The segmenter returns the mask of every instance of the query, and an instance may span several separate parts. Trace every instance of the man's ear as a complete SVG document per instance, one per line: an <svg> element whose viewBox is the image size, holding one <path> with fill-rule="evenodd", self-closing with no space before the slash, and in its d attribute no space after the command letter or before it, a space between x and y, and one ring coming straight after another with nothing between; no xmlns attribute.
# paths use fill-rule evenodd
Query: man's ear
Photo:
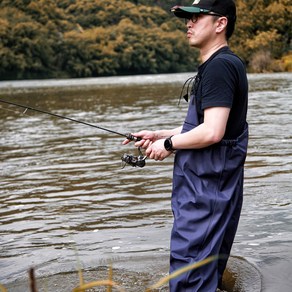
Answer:
<svg viewBox="0 0 292 292"><path fill-rule="evenodd" d="M228 19L225 17L219 17L216 22L217 25L216 29L216 33L220 33L227 27Z"/></svg>

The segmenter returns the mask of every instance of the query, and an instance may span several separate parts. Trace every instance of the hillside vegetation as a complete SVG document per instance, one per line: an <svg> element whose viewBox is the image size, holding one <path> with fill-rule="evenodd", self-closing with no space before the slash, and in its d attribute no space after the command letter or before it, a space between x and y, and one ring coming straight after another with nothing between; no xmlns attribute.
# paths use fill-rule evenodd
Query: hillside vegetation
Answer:
<svg viewBox="0 0 292 292"><path fill-rule="evenodd" d="M51 78L90 77L135 74L170 73L174 72L195 71L198 64L198 53L196 49L189 48L185 35L185 25L183 21L174 17L168 10L175 4L190 4L191 1L163 1L83 0L2 0L0 4L0 79ZM260 72L288 70L291 65L291 59L289 53L291 42L291 9L290 0L271 1L267 0L237 0L238 18L236 31L230 42L231 49L241 56L250 68Z"/></svg>

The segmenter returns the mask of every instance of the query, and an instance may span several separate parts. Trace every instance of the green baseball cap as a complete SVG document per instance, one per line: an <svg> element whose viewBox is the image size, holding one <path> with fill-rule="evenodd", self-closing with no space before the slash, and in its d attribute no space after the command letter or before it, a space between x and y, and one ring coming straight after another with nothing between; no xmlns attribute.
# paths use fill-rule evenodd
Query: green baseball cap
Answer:
<svg viewBox="0 0 292 292"><path fill-rule="evenodd" d="M180 18L188 18L193 14L209 14L213 13L224 16L231 20L235 21L236 17L236 8L235 4L233 0L196 0L190 5L192 6L183 6L177 5L171 8L171 12L173 12L175 16L179 17Z"/></svg>

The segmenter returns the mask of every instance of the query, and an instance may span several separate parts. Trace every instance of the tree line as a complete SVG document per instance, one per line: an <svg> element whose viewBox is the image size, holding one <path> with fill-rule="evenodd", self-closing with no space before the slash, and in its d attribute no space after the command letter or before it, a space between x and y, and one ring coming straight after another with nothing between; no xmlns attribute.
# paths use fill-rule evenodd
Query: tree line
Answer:
<svg viewBox="0 0 292 292"><path fill-rule="evenodd" d="M173 16L169 10L174 4L190 4L189 1L155 1L143 0L139 1L105 0L2 0L0 4L0 79L59 78L90 77L138 74L170 73L177 72L195 71L199 62L197 50L189 47L185 35L185 25L183 21ZM287 55L291 49L291 7L288 0L271 1L267 0L237 0L238 14L238 20L235 33L230 42L231 47L247 64L250 68L258 59L260 70L287 70L287 64L281 63L282 57Z"/></svg>

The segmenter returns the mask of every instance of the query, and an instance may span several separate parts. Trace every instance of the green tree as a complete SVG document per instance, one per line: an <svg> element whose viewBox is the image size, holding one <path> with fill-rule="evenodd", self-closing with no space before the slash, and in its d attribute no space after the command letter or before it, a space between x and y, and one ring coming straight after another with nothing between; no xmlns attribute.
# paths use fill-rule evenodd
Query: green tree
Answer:
<svg viewBox="0 0 292 292"><path fill-rule="evenodd" d="M169 10L174 4L189 5L189 1L164 1L158 0L154 1L142 0L138 1L114 0L1 0L0 5L0 79L64 77L81 77L129 74L162 73L173 72L194 71L198 62L198 50L189 48L185 35L186 28L184 22L170 14ZM288 53L291 49L291 3L287 0L237 0L238 14L238 20L235 33L231 39L230 46L247 64L252 65L262 63L259 67L267 69L268 64Z"/></svg>

